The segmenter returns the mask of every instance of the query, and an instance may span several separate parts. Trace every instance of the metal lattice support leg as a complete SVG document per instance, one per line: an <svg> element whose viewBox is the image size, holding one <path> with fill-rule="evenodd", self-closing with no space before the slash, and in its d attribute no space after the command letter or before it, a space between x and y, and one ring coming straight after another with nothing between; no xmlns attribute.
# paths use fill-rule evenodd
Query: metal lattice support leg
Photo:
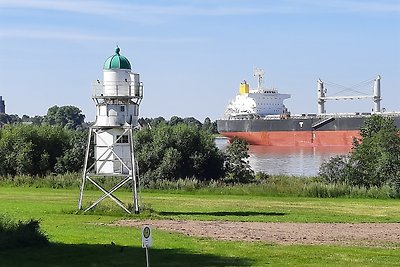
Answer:
<svg viewBox="0 0 400 267"><path fill-rule="evenodd" d="M100 135L103 133L101 129L90 128L86 153L85 155L84 170L83 170L78 207L79 210L83 209L83 195L86 182L87 181L93 184L98 189L104 194L88 207L84 209L84 212L92 209L102 201L108 197L112 200L126 212L131 214L131 212L123 202L114 195L114 192L129 182L132 182L133 204L133 209L136 214L140 212L140 207L138 201L138 172L137 165L134 154L133 137L133 127L128 127L123 132L112 144L101 147L104 149L97 156L93 164L88 167L89 153L93 137L101 141L103 141ZM130 160L127 162L117 154L114 150L115 145L119 142L124 134L128 134L129 152ZM110 189L106 189L93 178L97 176L116 176L121 177L120 181ZM102 172L102 168L106 165L106 162L118 162L121 166L121 173L115 173L108 173L106 174ZM123 167L128 173L122 174ZM95 147L99 145L96 143Z"/></svg>
<svg viewBox="0 0 400 267"><path fill-rule="evenodd" d="M92 128L90 128L89 131L88 137L86 150L85 155L83 171L81 184L80 189L80 194L78 204L78 209L81 210L82 208L83 192L85 185L86 178L87 172L88 157L89 157L90 146L92 133Z"/></svg>
<svg viewBox="0 0 400 267"><path fill-rule="evenodd" d="M132 170L131 168L132 181L133 201L133 205L135 210L135 214L137 214L140 212L139 208L138 199L137 180L138 178L136 174L136 169L137 169L135 157L134 153L133 134L133 129L131 126L130 130L128 138L129 138L130 146L131 158L131 162Z"/></svg>
<svg viewBox="0 0 400 267"><path fill-rule="evenodd" d="M109 197L118 205L129 214L132 213L125 206L122 201L115 196L114 197L113 193L133 178L128 176L123 179L111 189L109 190L104 189L104 188L95 181L89 177L87 177L88 180L104 193L101 197L85 210L85 212L93 208L99 203L106 198Z"/></svg>

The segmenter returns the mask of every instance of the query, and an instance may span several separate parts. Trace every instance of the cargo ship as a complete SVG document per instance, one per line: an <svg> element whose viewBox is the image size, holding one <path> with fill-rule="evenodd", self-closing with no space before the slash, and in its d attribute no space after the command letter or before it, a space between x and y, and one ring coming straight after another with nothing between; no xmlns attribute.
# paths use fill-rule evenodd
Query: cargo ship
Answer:
<svg viewBox="0 0 400 267"><path fill-rule="evenodd" d="M373 80L373 95L347 96L327 96L323 81L318 79L318 114L291 114L284 104L284 100L290 98L290 94L280 94L277 89L265 89L264 84L264 71L256 68L254 75L257 79L257 88L251 90L249 84L245 81L240 84L239 93L228 105L225 111L223 119L217 121L217 129L221 135L229 138L238 137L244 139L251 145L278 146L298 146L309 147L332 146L352 146L354 138L360 138L360 130L365 120L373 114L379 114L392 117L396 125L400 130L400 112L389 112L381 111L380 104L381 99L380 92L380 76ZM327 113L325 109L325 102L329 100L352 99L361 99L370 97L373 101L373 108L371 113Z"/></svg>

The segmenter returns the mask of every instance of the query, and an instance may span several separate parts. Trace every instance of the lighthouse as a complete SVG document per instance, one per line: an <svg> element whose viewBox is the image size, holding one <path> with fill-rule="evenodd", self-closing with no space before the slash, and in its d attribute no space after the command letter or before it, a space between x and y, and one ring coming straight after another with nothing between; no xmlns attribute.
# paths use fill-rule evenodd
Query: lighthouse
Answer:
<svg viewBox="0 0 400 267"><path fill-rule="evenodd" d="M128 213L132 213L123 202L114 195L114 192L123 186L128 184L132 186L133 200L132 205L135 213L139 213L138 193L139 185L138 169L135 157L133 141L133 129L138 126L139 105L143 97L143 84L140 80L140 75L132 70L131 63L127 58L120 54L121 50L117 47L114 54L107 58L103 67L103 80L96 80L93 84L93 93L92 98L96 106L96 119L89 129L89 132L85 157L78 207L79 209L83 209L83 195L86 182L90 182L103 192L103 195L84 210L87 211L93 208L103 200L109 197ZM117 183L110 189L104 188L99 181L98 177L105 177L105 179L113 177L117 177ZM89 155L94 155L92 159Z"/></svg>

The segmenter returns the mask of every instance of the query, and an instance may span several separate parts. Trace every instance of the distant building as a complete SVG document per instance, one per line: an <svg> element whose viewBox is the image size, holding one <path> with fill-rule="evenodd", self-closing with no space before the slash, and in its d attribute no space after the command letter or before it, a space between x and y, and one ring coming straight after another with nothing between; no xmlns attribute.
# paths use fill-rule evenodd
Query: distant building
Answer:
<svg viewBox="0 0 400 267"><path fill-rule="evenodd" d="M2 96L0 96L0 114L5 113L5 102L2 98Z"/></svg>

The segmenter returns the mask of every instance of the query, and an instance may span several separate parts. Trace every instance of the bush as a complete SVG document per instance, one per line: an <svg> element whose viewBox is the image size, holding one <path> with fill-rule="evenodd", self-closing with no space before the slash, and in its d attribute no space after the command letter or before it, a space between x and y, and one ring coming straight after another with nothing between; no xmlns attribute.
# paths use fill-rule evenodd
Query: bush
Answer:
<svg viewBox="0 0 400 267"><path fill-rule="evenodd" d="M9 175L13 176L20 175L41 176L55 172L62 173L81 170L83 164L84 150L82 143L85 143L87 134L82 132L69 130L60 127L50 126L20 125L8 126L0 130L0 175Z"/></svg>
<svg viewBox="0 0 400 267"><path fill-rule="evenodd" d="M255 179L254 172L251 168L248 160L249 156L248 152L249 146L245 140L237 138L233 138L230 145L226 148L225 170L225 174L224 181L228 183L249 183L254 182Z"/></svg>
<svg viewBox="0 0 400 267"><path fill-rule="evenodd" d="M49 243L47 238L45 234L41 231L39 225L39 221L33 219L26 221L14 221L4 215L0 215L0 250L4 249L17 248L32 246L41 246L46 245Z"/></svg>
<svg viewBox="0 0 400 267"><path fill-rule="evenodd" d="M323 163L321 165L319 169L319 176L327 183L344 183L346 180L346 176L349 166L348 167L349 161L349 155L340 155L331 158Z"/></svg>
<svg viewBox="0 0 400 267"><path fill-rule="evenodd" d="M349 155L335 157L321 165L319 174L327 183L345 183L357 187L364 187L366 188L379 187L389 184L394 188L395 194L400 195L400 136L392 118L373 115L365 121L365 125L361 129L362 140L354 140L354 144L353 149Z"/></svg>
<svg viewBox="0 0 400 267"><path fill-rule="evenodd" d="M160 123L152 128L145 128L135 133L135 149L143 186L148 186L152 183L157 183L157 180L168 180L172 181L189 177L194 177L201 181L207 181L213 179L217 179L223 175L223 154L215 145L213 137L210 133L203 130L197 126L178 122L172 124Z"/></svg>
<svg viewBox="0 0 400 267"><path fill-rule="evenodd" d="M256 171L255 178L256 183L264 183L268 182L268 181L270 177L270 175L264 172L259 172L261 171L257 172Z"/></svg>

